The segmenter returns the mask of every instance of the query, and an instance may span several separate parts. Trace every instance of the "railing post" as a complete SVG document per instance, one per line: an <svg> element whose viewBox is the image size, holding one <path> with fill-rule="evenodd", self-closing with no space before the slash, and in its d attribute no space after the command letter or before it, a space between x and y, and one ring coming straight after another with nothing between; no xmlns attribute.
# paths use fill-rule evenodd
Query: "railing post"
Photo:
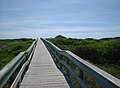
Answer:
<svg viewBox="0 0 120 88"><path fill-rule="evenodd" d="M58 60L56 57L56 62L58 67L59 67ZM58 52L56 51L55 52L55 53L58 57Z"/></svg>
<svg viewBox="0 0 120 88"><path fill-rule="evenodd" d="M89 87L84 80L84 73L90 76L91 79L98 83L101 87L106 88L119 88L120 86L120 80L116 78L113 76L112 76L108 73L107 73L104 71L95 66L84 60L76 55L69 51L63 51L50 42L45 40L43 40L47 43L46 45L50 47L52 47L53 50L52 51L54 52L55 56L58 56L58 52L59 53L68 58L66 62L62 60L59 59L61 59L59 55L59 58L56 58L56 64L58 67L59 69L59 67L63 69L63 66L66 66L64 67L68 69L65 69L65 71L66 75L71 76L72 74L77 81L79 85L78 88L89 88ZM76 67L78 67L77 73L75 70L77 69L73 68L72 62L73 63L74 63ZM59 65L58 61L59 61L61 62ZM61 64L62 62L62 65L61 67Z"/></svg>
<svg viewBox="0 0 120 88"><path fill-rule="evenodd" d="M13 82L16 75L16 71L15 73L13 73L9 80L10 81L9 88Z"/></svg>
<svg viewBox="0 0 120 88"><path fill-rule="evenodd" d="M79 72L78 76L83 80L83 72L80 68L79 70Z"/></svg>
<svg viewBox="0 0 120 88"><path fill-rule="evenodd" d="M70 76L70 74L68 69L67 68L67 74L69 78ZM67 58L67 63L68 65L69 61Z"/></svg>
<svg viewBox="0 0 120 88"><path fill-rule="evenodd" d="M26 62L29 56L29 53L26 53L25 58L25 60Z"/></svg>
<svg viewBox="0 0 120 88"><path fill-rule="evenodd" d="M60 58L62 61L63 55L60 54ZM63 69L61 62L60 64L60 69Z"/></svg>

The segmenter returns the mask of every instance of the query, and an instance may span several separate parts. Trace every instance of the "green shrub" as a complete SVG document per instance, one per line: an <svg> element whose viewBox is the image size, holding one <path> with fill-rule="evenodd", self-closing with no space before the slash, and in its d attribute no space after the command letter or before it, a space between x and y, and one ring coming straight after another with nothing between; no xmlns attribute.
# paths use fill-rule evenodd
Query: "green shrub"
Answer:
<svg viewBox="0 0 120 88"><path fill-rule="evenodd" d="M106 71L110 73L115 74L116 77L120 78L120 75L118 75L118 73L120 74L119 72L120 72L117 68L120 68L120 37L111 38L95 39L91 38L83 39L67 38L62 36L63 37L58 37L46 39L48 40L55 44L56 45L60 48L64 50L69 50L74 53L80 57L93 63L94 64L96 64L102 67L103 66L107 68L108 69L103 69ZM111 71L111 67L112 68L116 69L114 73L113 69ZM110 66L110 71L109 69ZM116 72L117 70L118 72Z"/></svg>
<svg viewBox="0 0 120 88"><path fill-rule="evenodd" d="M0 69L4 66L10 61L18 54L22 51L24 51L30 46L33 41L32 39L15 39L9 40L11 39L7 40L9 39L5 40L0 40L1 49L0 50Z"/></svg>

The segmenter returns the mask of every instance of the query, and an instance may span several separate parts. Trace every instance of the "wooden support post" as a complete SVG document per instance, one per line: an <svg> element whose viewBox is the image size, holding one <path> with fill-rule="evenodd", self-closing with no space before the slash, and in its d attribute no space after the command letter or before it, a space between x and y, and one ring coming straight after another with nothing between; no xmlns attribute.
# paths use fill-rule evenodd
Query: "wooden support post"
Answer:
<svg viewBox="0 0 120 88"><path fill-rule="evenodd" d="M67 73L68 77L70 77L69 70L67 68ZM67 63L68 65L69 61L67 58Z"/></svg>
<svg viewBox="0 0 120 88"><path fill-rule="evenodd" d="M62 69L63 66L60 62L60 68L62 71L63 67ZM60 55L60 59L62 60L63 56L64 55Z"/></svg>
<svg viewBox="0 0 120 88"><path fill-rule="evenodd" d="M83 81L83 72L80 68L79 70L79 75L78 75Z"/></svg>
<svg viewBox="0 0 120 88"><path fill-rule="evenodd" d="M56 57L56 63L59 68L58 60ZM55 53L58 57L58 52L56 51L55 52Z"/></svg>
<svg viewBox="0 0 120 88"><path fill-rule="evenodd" d="M15 78L15 75L17 74L13 73L9 80L10 80L9 88L11 86Z"/></svg>

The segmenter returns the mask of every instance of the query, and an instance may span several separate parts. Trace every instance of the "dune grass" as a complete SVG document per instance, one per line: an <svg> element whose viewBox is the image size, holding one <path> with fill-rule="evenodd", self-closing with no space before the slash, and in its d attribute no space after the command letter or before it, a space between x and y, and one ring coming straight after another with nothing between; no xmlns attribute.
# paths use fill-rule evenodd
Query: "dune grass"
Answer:
<svg viewBox="0 0 120 88"><path fill-rule="evenodd" d="M9 62L18 54L22 51L25 51L28 47L29 49L29 47L32 43L34 40L32 39L7 39L3 40L0 40L0 69L1 69Z"/></svg>
<svg viewBox="0 0 120 88"><path fill-rule="evenodd" d="M50 38L46 40L48 40L55 44L56 45L60 48L65 50L69 50L82 58L97 66L102 69L111 74L114 76L115 76L120 79L120 57L119 59L120 55L120 37L111 38L95 39L90 38L84 39L67 38L63 36L58 36L54 38Z"/></svg>
<svg viewBox="0 0 120 88"><path fill-rule="evenodd" d="M90 38L84 39L68 38L67 38L63 36L58 36L54 38L48 38L46 39L53 43L61 49L64 50L69 50L74 53L80 57L84 59L90 63L98 67L114 76L118 78L119 80L120 78L120 37L111 38L95 39ZM87 83L90 88L102 88L100 84L96 83L87 73L83 72L83 80ZM77 88L78 88L78 84L76 80L73 76L72 74L68 74L70 79L72 82L74 87ZM77 66L75 64L71 64L72 68L74 68L77 73L79 71ZM63 66L63 68L64 68L66 69L67 68ZM65 69L65 73L67 72ZM69 61L68 61L69 63L71 62Z"/></svg>

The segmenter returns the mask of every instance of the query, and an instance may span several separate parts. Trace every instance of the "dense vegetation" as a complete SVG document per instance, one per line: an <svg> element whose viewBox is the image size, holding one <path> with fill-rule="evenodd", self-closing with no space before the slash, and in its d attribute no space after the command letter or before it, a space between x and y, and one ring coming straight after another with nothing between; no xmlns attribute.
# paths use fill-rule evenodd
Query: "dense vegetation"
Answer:
<svg viewBox="0 0 120 88"><path fill-rule="evenodd" d="M33 39L28 39L22 38L24 39L10 39L0 40L0 69L4 66L10 61L18 54L22 51L24 51L30 46L33 41Z"/></svg>
<svg viewBox="0 0 120 88"><path fill-rule="evenodd" d="M65 50L69 50L86 60L95 65L99 67L113 75L119 78L120 78L120 37L111 38L95 39L91 38L81 39L71 38L67 38L63 36L59 36L61 35L58 36L54 38L49 38L47 39L56 45L60 48Z"/></svg>

